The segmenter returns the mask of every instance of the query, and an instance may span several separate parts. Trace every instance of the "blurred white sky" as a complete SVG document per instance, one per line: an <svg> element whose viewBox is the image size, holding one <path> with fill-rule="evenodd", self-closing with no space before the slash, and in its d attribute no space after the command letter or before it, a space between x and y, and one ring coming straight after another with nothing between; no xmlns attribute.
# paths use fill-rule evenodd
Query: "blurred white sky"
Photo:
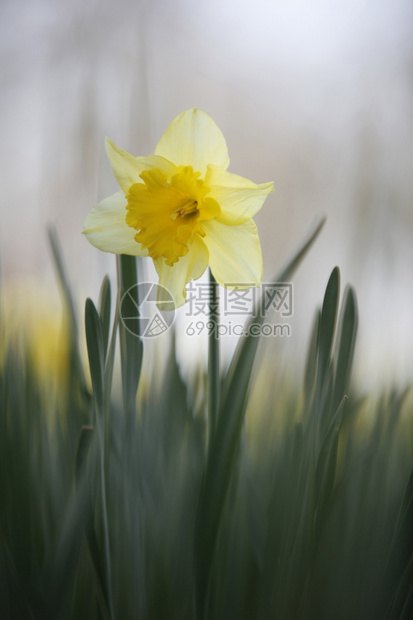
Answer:
<svg viewBox="0 0 413 620"><path fill-rule="evenodd" d="M114 276L114 258L90 247L80 233L86 213L95 202L117 189L104 154L104 135L134 154L149 154L175 114L195 105L212 115L227 138L232 171L259 182L273 180L277 189L256 219L262 239L266 279L273 275L294 248L317 213L328 213L326 228L295 279L295 313L292 349L307 342L309 324L333 266L340 265L344 282L355 284L360 306L359 362L368 383L380 373L413 379L413 78L413 6L409 0L324 0L279 2L218 0L200 3L187 0L144 2L71 2L4 0L0 3L1 99L0 117L2 196L0 228L1 260L7 278L23 274L48 278L52 275L44 228L49 221L57 225L78 297L96 296L101 278L107 271Z"/></svg>

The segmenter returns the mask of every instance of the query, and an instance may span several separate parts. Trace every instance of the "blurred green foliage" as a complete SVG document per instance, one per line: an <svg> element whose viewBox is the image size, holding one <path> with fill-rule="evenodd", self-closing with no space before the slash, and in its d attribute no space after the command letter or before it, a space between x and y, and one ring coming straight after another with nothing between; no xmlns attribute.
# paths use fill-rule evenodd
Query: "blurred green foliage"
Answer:
<svg viewBox="0 0 413 620"><path fill-rule="evenodd" d="M7 325L1 320L2 356L0 380L0 613L2 619L218 619L392 620L413 617L413 411L408 392L390 391L362 398L351 389L350 373L357 328L357 309L354 291L348 286L341 299L339 269L333 269L310 339L304 378L285 379L275 363L256 355L258 338L241 338L228 371L221 379L218 415L211 430L206 399L194 399L195 390L181 377L173 338L160 389L153 388L150 376L145 375L144 344L124 329L111 305L111 284L105 278L98 303L86 300L85 326L90 376L85 370L79 346L78 320L56 237L50 236L62 293L68 311L70 343L65 386L58 404L38 379L31 360L7 341ZM118 266L119 295L137 281L136 259L120 256ZM320 223L273 282L289 279L319 232ZM112 389L118 358L115 351L120 347L121 391ZM146 387L137 393L140 380Z"/></svg>

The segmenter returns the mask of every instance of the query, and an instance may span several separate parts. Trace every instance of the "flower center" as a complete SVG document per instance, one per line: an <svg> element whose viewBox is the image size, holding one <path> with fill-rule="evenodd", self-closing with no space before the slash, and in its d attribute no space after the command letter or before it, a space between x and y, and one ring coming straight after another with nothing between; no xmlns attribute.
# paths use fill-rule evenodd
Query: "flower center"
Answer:
<svg viewBox="0 0 413 620"><path fill-rule="evenodd" d="M156 168L143 172L140 176L144 183L136 183L131 186L127 195L127 208L126 223L137 231L135 238L153 259L164 257L166 264L172 267L181 257L186 255L196 233L205 237L201 222L213 219L218 216L221 210L217 202L213 199L207 196L210 190L200 178L201 172L194 172L191 166L179 166L176 172L169 180L164 172Z"/></svg>

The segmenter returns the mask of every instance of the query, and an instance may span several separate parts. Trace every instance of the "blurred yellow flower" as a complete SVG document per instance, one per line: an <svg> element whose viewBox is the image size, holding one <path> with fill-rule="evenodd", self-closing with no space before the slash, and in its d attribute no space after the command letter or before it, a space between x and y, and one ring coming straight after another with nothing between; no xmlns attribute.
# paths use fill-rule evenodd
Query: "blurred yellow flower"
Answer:
<svg viewBox="0 0 413 620"><path fill-rule="evenodd" d="M107 198L94 207L86 218L83 231L90 243L102 250L114 253L151 257L159 276L159 283L170 291L177 306L183 305L186 297L185 287L188 282L200 278L209 265L216 280L223 286L245 288L260 285L262 277L262 260L260 243L256 226L252 218L262 206L267 195L273 191L273 183L258 185L242 177L226 172L229 162L225 139L216 124L207 114L195 108L179 115L171 124L157 145L154 155L146 157L134 157L106 139L106 149L113 171L122 191Z"/></svg>
<svg viewBox="0 0 413 620"><path fill-rule="evenodd" d="M42 392L47 399L52 400L57 395L65 394L68 384L70 369L70 343L68 319L56 293L38 281L21 279L13 281L2 290L1 308L2 320L5 327L4 332L0 336L0 365L4 365L8 352L12 351L14 355L27 363Z"/></svg>

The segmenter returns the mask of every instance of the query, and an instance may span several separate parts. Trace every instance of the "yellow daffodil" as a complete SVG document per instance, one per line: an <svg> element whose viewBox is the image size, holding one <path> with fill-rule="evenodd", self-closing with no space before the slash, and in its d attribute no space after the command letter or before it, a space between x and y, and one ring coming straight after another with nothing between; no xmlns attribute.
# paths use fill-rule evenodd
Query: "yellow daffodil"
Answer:
<svg viewBox="0 0 413 620"><path fill-rule="evenodd" d="M183 305L186 297L185 287L191 280L200 278L209 265L216 280L223 286L245 288L260 285L262 277L262 265L261 248L256 226L252 218L262 206L267 195L273 191L273 183L258 185L242 177L227 172L229 161L225 139L216 124L207 114L195 108L179 115L171 124L157 145L154 155L146 157L135 157L119 148L107 138L106 143L107 154L121 191L102 201L91 210L86 218L83 231L90 243L102 250L114 253L151 257L159 276L159 284L171 292L177 306Z"/></svg>
<svg viewBox="0 0 413 620"><path fill-rule="evenodd" d="M38 384L47 402L52 403L61 398L68 386L70 371L70 339L68 319L67 314L61 306L57 294L37 281L21 279L12 282L3 290L2 317L5 327L4 334L0 334L0 366L3 364L1 350L6 357L8 351L13 351L14 355L28 360L30 369Z"/></svg>

